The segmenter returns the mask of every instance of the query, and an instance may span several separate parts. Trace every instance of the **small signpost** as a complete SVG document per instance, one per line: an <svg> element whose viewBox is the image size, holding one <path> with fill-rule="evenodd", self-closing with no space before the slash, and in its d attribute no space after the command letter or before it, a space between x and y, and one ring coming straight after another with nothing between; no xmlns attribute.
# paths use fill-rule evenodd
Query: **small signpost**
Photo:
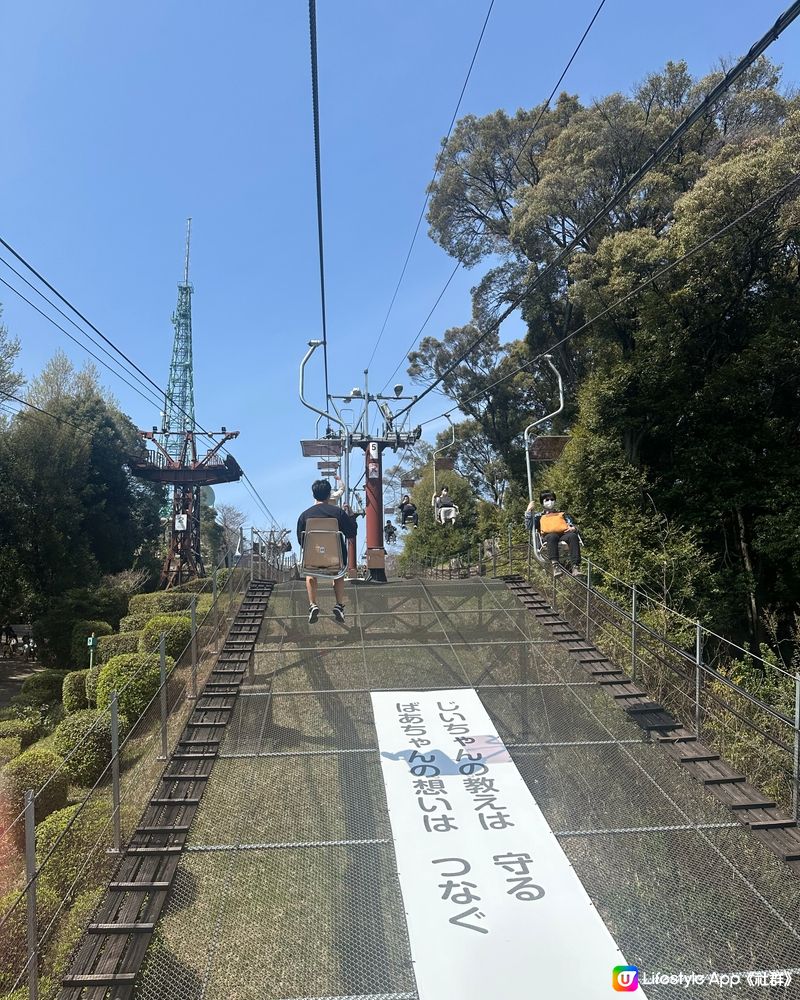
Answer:
<svg viewBox="0 0 800 1000"><path fill-rule="evenodd" d="M93 666L94 651L98 644L98 640L93 631L90 637L87 637L87 644L89 651L89 655L90 659L89 668L91 670Z"/></svg>

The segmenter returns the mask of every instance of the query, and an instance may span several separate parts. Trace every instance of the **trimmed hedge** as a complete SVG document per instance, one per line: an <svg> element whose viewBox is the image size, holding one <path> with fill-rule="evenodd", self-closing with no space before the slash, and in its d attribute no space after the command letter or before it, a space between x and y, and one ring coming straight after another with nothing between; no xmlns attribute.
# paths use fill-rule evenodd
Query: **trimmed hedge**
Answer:
<svg viewBox="0 0 800 1000"><path fill-rule="evenodd" d="M65 672L58 670L46 669L37 672L26 678L21 687L20 692L13 700L15 704L39 707L51 705L61 701L61 693Z"/></svg>
<svg viewBox="0 0 800 1000"><path fill-rule="evenodd" d="M153 653L158 647L161 632L165 632L165 646L166 654L174 659L178 657L191 639L191 621L189 617L174 615L157 615L151 618L140 634L139 645L139 651L143 653Z"/></svg>
<svg viewBox="0 0 800 1000"><path fill-rule="evenodd" d="M129 614L122 618L120 622L120 633L139 632L153 615L150 609Z"/></svg>
<svg viewBox="0 0 800 1000"><path fill-rule="evenodd" d="M113 827L110 821L111 802L92 800L81 809L80 804L67 807L53 813L36 828L36 863L41 864L55 843L75 817L74 821L47 863L41 870L38 881L38 887L62 900L67 893L76 895L104 884L116 863L106 850L111 844L113 837Z"/></svg>
<svg viewBox="0 0 800 1000"><path fill-rule="evenodd" d="M117 655L101 668L97 683L97 707L102 709L109 705L112 691L116 689L119 697L119 711L132 724L140 716L159 688L160 680L159 656L142 653ZM171 657L166 657L166 667L168 672L175 665Z"/></svg>
<svg viewBox="0 0 800 1000"><path fill-rule="evenodd" d="M5 737L0 737L0 767L20 755L22 748L21 739L17 736L7 736Z"/></svg>
<svg viewBox="0 0 800 1000"><path fill-rule="evenodd" d="M62 686L62 700L65 712L69 714L88 708L88 702L86 692L86 677L88 673L87 669L72 671L65 677Z"/></svg>
<svg viewBox="0 0 800 1000"><path fill-rule="evenodd" d="M137 630L104 636L100 638L95 652L94 665L101 665L108 662L114 656L125 653L132 653L138 651L140 634Z"/></svg>
<svg viewBox="0 0 800 1000"><path fill-rule="evenodd" d="M170 592L192 593L196 593L207 590L210 595L213 585L212 578L212 574L210 573L205 577L192 580L173 588ZM217 571L217 585L218 593L224 587L232 571L229 567Z"/></svg>
<svg viewBox="0 0 800 1000"><path fill-rule="evenodd" d="M62 758L54 751L33 746L8 763L0 774L0 783L3 791L7 797L12 819L21 812L24 807L25 790L31 789L38 790L63 763ZM35 801L35 820L38 824L51 813L66 806L69 776L65 768L51 780Z"/></svg>
<svg viewBox="0 0 800 1000"><path fill-rule="evenodd" d="M87 639L93 633L98 637L107 636L113 633L114 629L109 623L99 620L82 620L76 622L72 630L71 653L71 661L77 669L87 668L89 664L89 648L87 644Z"/></svg>
<svg viewBox="0 0 800 1000"><path fill-rule="evenodd" d="M39 737L41 730L41 718L38 714L24 717L0 720L0 738L7 737L18 737L23 748L29 746Z"/></svg>
<svg viewBox="0 0 800 1000"><path fill-rule="evenodd" d="M151 617L155 614L163 612L180 611L185 611L189 609L193 595L172 590L147 594L136 594L131 597L129 607L129 615L145 611L149 612Z"/></svg>
<svg viewBox="0 0 800 1000"><path fill-rule="evenodd" d="M65 758L75 749L67 761L67 769L72 779L79 785L90 786L96 782L111 759L111 721L109 712L92 709L87 709L71 714L56 727L52 739L54 750ZM124 720L121 720L120 733L120 742L124 737Z"/></svg>

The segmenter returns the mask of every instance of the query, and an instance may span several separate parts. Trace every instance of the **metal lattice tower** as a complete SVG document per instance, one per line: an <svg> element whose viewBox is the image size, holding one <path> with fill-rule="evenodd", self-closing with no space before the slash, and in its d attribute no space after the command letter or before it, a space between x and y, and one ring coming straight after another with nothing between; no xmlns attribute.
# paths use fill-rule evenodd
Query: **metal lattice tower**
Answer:
<svg viewBox="0 0 800 1000"><path fill-rule="evenodd" d="M172 458L178 459L183 445L183 434L194 431L195 426L194 403L191 301L193 287L189 281L189 270L191 223L190 217L187 224L184 279L178 285L178 304L172 319L175 333L162 429L166 448Z"/></svg>

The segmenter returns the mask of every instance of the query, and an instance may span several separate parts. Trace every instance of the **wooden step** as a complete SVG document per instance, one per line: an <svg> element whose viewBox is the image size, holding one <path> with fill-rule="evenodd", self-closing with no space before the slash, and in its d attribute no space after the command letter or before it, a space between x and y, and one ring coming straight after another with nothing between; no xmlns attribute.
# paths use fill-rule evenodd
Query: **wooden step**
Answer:
<svg viewBox="0 0 800 1000"><path fill-rule="evenodd" d="M145 892L164 891L168 890L171 884L169 881L133 882L119 881L121 882L110 882L109 887L110 891L131 892L135 892L140 891Z"/></svg>
<svg viewBox="0 0 800 1000"><path fill-rule="evenodd" d="M148 933L153 931L155 927L155 923L147 922L135 922L131 923L93 923L88 925L87 932L91 934L104 933L118 933L122 934L135 933Z"/></svg>

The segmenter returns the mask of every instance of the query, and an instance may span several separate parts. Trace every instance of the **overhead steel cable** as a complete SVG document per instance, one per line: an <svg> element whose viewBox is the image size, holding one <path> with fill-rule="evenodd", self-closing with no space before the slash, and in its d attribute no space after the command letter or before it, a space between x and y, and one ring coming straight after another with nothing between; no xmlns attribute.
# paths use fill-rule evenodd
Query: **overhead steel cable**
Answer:
<svg viewBox="0 0 800 1000"><path fill-rule="evenodd" d="M723 77L697 106L669 135L627 181L578 232L563 249L528 282L522 292L513 298L509 306L491 321L483 332L411 403L397 412L396 417L402 415L423 398L461 364L478 345L499 328L502 322L512 314L541 282L565 261L592 230L607 220L608 214L633 191L650 171L669 154L683 136L716 102L730 87L800 14L800 0L796 0L775 23Z"/></svg>
<svg viewBox="0 0 800 1000"><path fill-rule="evenodd" d="M800 173L795 175L783 186L751 207L672 261L658 269L629 292L603 309L570 333L549 345L545 350L482 389L480 391L456 401L454 406L438 415L421 422L421 427L448 416L465 405L483 396L492 389L518 374L528 370L531 365L543 359L546 355L584 331L596 322L626 303L673 269L698 253L723 236L741 222L790 191L793 187L800 186Z"/></svg>
<svg viewBox="0 0 800 1000"><path fill-rule="evenodd" d="M437 157L433 173L425 197L400 274L376 342L366 366L369 369L379 346L409 263L431 194L431 187L439 172L446 145L451 135L475 63L478 55L493 8L495 0L491 0L464 81L441 149ZM394 372L383 386L382 392L394 376ZM445 287L446 289L455 272L453 272ZM444 289L437 300L437 304L444 293Z"/></svg>
<svg viewBox="0 0 800 1000"><path fill-rule="evenodd" d="M592 28L607 0L601 0L554 86L543 104L533 125L512 162L509 176L513 171L537 130L554 97ZM472 235L465 249L457 260L456 264L434 304L402 358L380 391L383 392L405 361L407 356L416 344L449 285L462 264L480 231ZM437 158L437 164L431 184L437 175L441 158L444 152L444 147ZM427 193L423 214L430 196L430 192ZM450 131L446 137L449 139ZM500 196L504 196L502 190Z"/></svg>
<svg viewBox="0 0 800 1000"><path fill-rule="evenodd" d="M325 406L327 411L329 397L329 391L325 281L323 228L320 135L319 114L318 72L316 17L316 0L309 0L309 22L310 34L314 144L318 241L321 306L322 338L325 388Z"/></svg>
<svg viewBox="0 0 800 1000"><path fill-rule="evenodd" d="M130 387L148 402L160 406L163 401L163 395L158 395L140 378L121 364L112 353L95 340L67 314L6 260L0 255L0 261L21 280L90 342L106 355L125 375L130 375L149 396L145 395L105 362L91 351L84 344L53 320L10 283L1 278L2 283L36 311L60 330L72 341L107 369L110 373L119 377Z"/></svg>
<svg viewBox="0 0 800 1000"><path fill-rule="evenodd" d="M120 379L150 405L160 406L163 400L172 401L172 397L154 381L108 337L90 321L37 270L9 244L0 236L0 243L33 274L63 303L136 371L155 388L157 394L154 399L146 396L143 391L114 369L33 302L6 280L0 277L0 282L17 295L47 321L85 351L110 373ZM0 259L47 303L83 334L99 349L104 350L49 298L2 258ZM253 498L277 527L278 523L253 484L243 471L243 477L249 484ZM5 398L11 398L60 422L69 424L77 429L81 428L31 404L7 394ZM194 419L192 425L193 431L199 431L201 436L215 444L214 437ZM191 419L190 415L175 401L177 409ZM230 450L223 445L219 451L231 456ZM120 369L135 378L131 371L126 371L120 363L115 361ZM137 377L140 387L142 382ZM110 357L109 352L103 351ZM145 391L150 392L145 386Z"/></svg>
<svg viewBox="0 0 800 1000"><path fill-rule="evenodd" d="M111 368L110 365L81 342L16 288L0 276L0 282L9 289L55 327L113 375L119 378L130 388L151 405L161 405L161 400L157 398L151 398L144 395L143 391L134 385L123 375ZM131 374L116 361L114 362L127 374Z"/></svg>

